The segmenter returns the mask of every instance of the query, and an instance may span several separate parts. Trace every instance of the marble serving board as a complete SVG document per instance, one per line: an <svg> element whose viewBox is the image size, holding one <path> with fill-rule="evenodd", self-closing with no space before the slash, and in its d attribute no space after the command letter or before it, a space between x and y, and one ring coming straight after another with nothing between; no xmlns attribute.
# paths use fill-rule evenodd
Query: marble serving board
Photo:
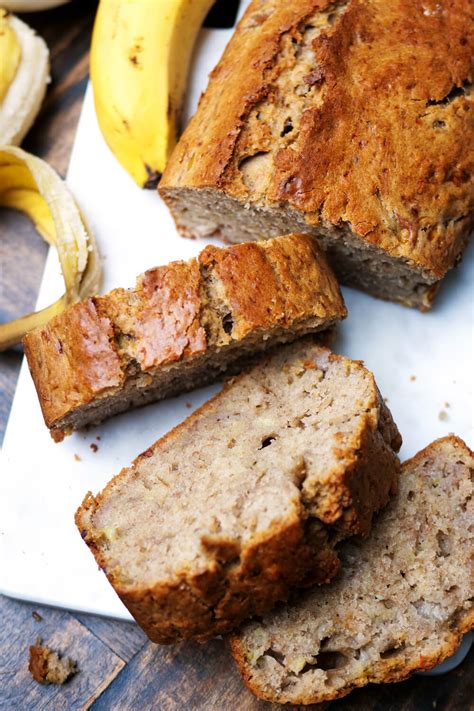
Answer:
<svg viewBox="0 0 474 711"><path fill-rule="evenodd" d="M106 581L77 532L72 517L88 489L95 492L132 459L214 393L219 386L209 387L117 417L98 427L67 438L62 444L54 444L44 424L28 368L23 364L4 442L0 471L0 591L8 595L51 605L126 619L130 616ZM426 314L377 300L349 289L343 289L350 317L340 326L335 351L363 361L372 369L404 438L402 457L406 459L435 438L455 431L472 446L472 400L474 245L469 247L461 264L447 277L432 312ZM89 86L85 98L67 180L89 220L98 243L104 266L103 290L133 285L137 274L153 266L196 255L207 242L185 240L178 235L168 211L155 192L139 190L108 149L100 133L94 111L92 91ZM208 71L214 66L230 36L232 30L202 30L195 58L187 104L187 116L191 115L206 84ZM54 250L49 254L37 306L48 305L62 292L62 280Z"/></svg>

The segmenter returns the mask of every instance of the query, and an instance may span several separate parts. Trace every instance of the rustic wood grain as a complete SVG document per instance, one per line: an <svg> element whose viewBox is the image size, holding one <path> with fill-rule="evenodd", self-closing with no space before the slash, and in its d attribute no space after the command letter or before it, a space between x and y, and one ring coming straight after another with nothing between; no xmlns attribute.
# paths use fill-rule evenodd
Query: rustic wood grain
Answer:
<svg viewBox="0 0 474 711"><path fill-rule="evenodd" d="M135 655L147 642L147 638L144 632L135 624L131 622L120 622L113 620L96 616L79 613L74 613L74 617L78 620L113 651L113 652L125 662L130 661Z"/></svg>
<svg viewBox="0 0 474 711"><path fill-rule="evenodd" d="M22 711L47 707L51 709L77 709L88 708L124 667L126 663L69 613L49 608L40 608L1 597L0 654L0 708ZM71 657L77 663L78 671L65 685L41 685L33 679L28 669L29 646L34 644L39 636L44 644L61 654ZM33 611L43 619L33 617Z"/></svg>
<svg viewBox="0 0 474 711"><path fill-rule="evenodd" d="M146 641L145 636L136 625L22 603L0 596L0 710L5 711L28 711L39 709L77 711L86 709L120 711L158 709L162 711L267 711L279 707L261 702L244 688L225 643L219 639L205 646L187 644L161 648ZM25 20L45 38L51 50L53 80L38 120L24 143L24 147L49 161L61 174L65 175L87 80L89 43L97 0L78 0L54 11L24 16ZM435 678L417 676L400 684L368 687L328 706L333 711L467 711L474 708L474 653L473 649L462 665L451 673ZM46 247L26 218L10 211L0 211L0 319L13 318L33 309L44 265ZM80 672L63 687L43 687L34 682L27 670L28 648L41 635L45 642L78 661ZM0 443L4 431L21 360L21 348L0 355ZM43 618L37 621L32 615L34 610ZM214 12L209 21L216 24ZM219 0L224 7L228 0Z"/></svg>
<svg viewBox="0 0 474 711"><path fill-rule="evenodd" d="M272 706L258 701L253 695L244 688L226 645L222 640L215 640L205 645L190 643L162 647L149 643L129 662L123 672L92 706L92 711L103 711L116 708L127 709L160 709L160 711L177 711L185 708L194 711L205 711L226 709L244 711L262 711Z"/></svg>

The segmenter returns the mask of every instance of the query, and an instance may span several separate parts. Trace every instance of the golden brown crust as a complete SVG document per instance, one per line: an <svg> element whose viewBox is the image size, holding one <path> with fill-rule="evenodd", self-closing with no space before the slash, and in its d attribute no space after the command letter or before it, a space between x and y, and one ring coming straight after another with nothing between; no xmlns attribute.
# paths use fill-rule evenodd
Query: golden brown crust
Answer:
<svg viewBox="0 0 474 711"><path fill-rule="evenodd" d="M431 654L424 652L409 658L392 658L382 659L347 686L335 688L332 694L326 687L323 697L313 694L304 695L291 702L304 705L315 704L344 697L353 690L371 683L390 683L402 681L418 671L428 671L454 654L461 643L463 635L474 629L474 609L470 609L457 616L455 623L447 630L440 631L440 642L437 650ZM258 681L246 656L243 637L237 633L228 638L231 650L245 684L255 695L264 700L274 703L284 703L288 701L283 690L281 697L276 693L266 693ZM402 473L426 459L439 446L446 443L459 450L463 456L467 453L468 457L474 457L473 453L462 439L453 434L436 440L402 464Z"/></svg>
<svg viewBox="0 0 474 711"><path fill-rule="evenodd" d="M46 684L47 674L48 669L47 666L49 651L37 642L35 645L30 646L29 651L29 661L28 668L34 679L41 684Z"/></svg>
<svg viewBox="0 0 474 711"><path fill-rule="evenodd" d="M303 494L294 500L291 512L286 519L273 523L265 533L253 537L247 545L240 547L233 541L221 539L202 542L209 554L209 562L205 571L197 575L186 569L176 572L173 578L153 587L133 588L123 582L119 566L110 569L102 544L102 533L94 525L94 515L128 471L124 469L95 497L89 492L76 513L75 520L80 533L122 601L152 641L167 644L190 638L203 641L232 630L244 619L269 610L279 600L285 600L294 585L307 586L329 582L338 570L339 560L334 548L335 541L355 533L368 535L374 512L386 505L397 486L399 463L396 453L401 445L400 435L372 379L371 396L365 404L369 411L361 413L358 425L334 469L328 473L324 495L313 491L313 499L320 498L325 504L309 518L307 507L310 503ZM227 392L238 385L239 376L225 385L224 389L134 460L132 467L138 474L141 462L167 446L184 431L193 432L194 425ZM317 349L325 352L328 361L348 361L322 348ZM364 369L360 362L350 362L353 369ZM329 540L330 527L337 534Z"/></svg>
<svg viewBox="0 0 474 711"><path fill-rule="evenodd" d="M290 235L267 243L245 244L227 248L206 247L196 260L177 262L150 270L138 278L135 289L117 289L104 296L94 297L70 307L42 328L27 334L24 340L25 352L46 422L55 440L60 440L74 428L61 422L62 418L95 401L115 395L137 377L153 373L162 366L189 361L224 346L237 344L253 332L282 328L287 330L290 339L292 327L305 320L318 319L332 323L347 315L337 282L323 255L306 235ZM227 332L220 327L218 334L208 327L209 317L219 321L222 309L228 314L231 331ZM217 282L219 294L212 293Z"/></svg>
<svg viewBox="0 0 474 711"><path fill-rule="evenodd" d="M169 266L148 270L139 280L136 292L140 292L141 308L137 318L134 334L137 341L140 345L137 349L137 359L143 371L153 367L202 353L207 347L206 333L200 322L201 303L200 298L201 278L198 263L194 260L188 263L176 262Z"/></svg>
<svg viewBox="0 0 474 711"><path fill-rule="evenodd" d="M465 245L472 220L473 196L473 108L470 90L473 70L474 32L469 3L464 0L427 1L422 4L408 0L350 0L336 3L331 0L302 0L296 3L267 0L251 3L215 71L197 112L177 146L159 186L165 200L174 188L213 188L246 203L273 209L287 208L303 214L309 226L324 229L348 225L357 236L437 280L453 265ZM322 29L311 43L317 68L295 82L295 60L290 41L298 44L310 24ZM265 153L268 159L257 184L247 186L241 169L244 159ZM289 134L282 122L290 117L292 122ZM293 72L293 78L287 86L285 76ZM268 122L264 111L273 111Z"/></svg>
<svg viewBox="0 0 474 711"><path fill-rule="evenodd" d="M72 409L90 401L111 389L119 388L124 383L124 374L121 368L120 360L113 342L113 330L109 320L99 315L96 306L97 300L93 297L68 308L65 312L51 320L45 327L30 332L23 340L26 358L34 381L45 421L48 427L52 427L56 421ZM63 438L62 432L51 433L58 442Z"/></svg>

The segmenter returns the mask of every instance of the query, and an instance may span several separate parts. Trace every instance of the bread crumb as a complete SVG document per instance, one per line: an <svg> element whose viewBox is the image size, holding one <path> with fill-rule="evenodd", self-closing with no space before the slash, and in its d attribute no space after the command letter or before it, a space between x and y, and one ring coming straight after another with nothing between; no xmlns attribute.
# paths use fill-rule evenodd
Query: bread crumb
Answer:
<svg viewBox="0 0 474 711"><path fill-rule="evenodd" d="M410 381L416 381L417 377L416 379L416 375L411 375L410 377Z"/></svg>
<svg viewBox="0 0 474 711"><path fill-rule="evenodd" d="M450 408L450 404L447 400L444 404L445 409L446 408Z"/></svg>
<svg viewBox="0 0 474 711"><path fill-rule="evenodd" d="M389 400L387 397L384 397L383 399L386 404L388 404Z"/></svg>
<svg viewBox="0 0 474 711"><path fill-rule="evenodd" d="M95 453L98 451L98 445L95 443L91 443L90 445L90 449Z"/></svg>
<svg viewBox="0 0 474 711"><path fill-rule="evenodd" d="M186 402L185 404L186 408L190 409L193 406L191 402Z"/></svg>
<svg viewBox="0 0 474 711"><path fill-rule="evenodd" d="M441 410L439 413L438 418L441 421L446 421L448 418L448 414L445 410Z"/></svg>
<svg viewBox="0 0 474 711"><path fill-rule="evenodd" d="M33 610L32 615L33 619L38 622L42 621L43 619L43 618L38 612L34 611Z"/></svg>
<svg viewBox="0 0 474 711"><path fill-rule="evenodd" d="M81 460L81 457L77 454L74 454L74 460L78 462L82 461Z"/></svg>
<svg viewBox="0 0 474 711"><path fill-rule="evenodd" d="M66 656L61 658L54 650L42 645L42 640L39 637L34 645L29 647L29 661L28 668L33 677L38 683L46 685L51 684L63 684L73 675L77 672L77 667L76 663Z"/></svg>

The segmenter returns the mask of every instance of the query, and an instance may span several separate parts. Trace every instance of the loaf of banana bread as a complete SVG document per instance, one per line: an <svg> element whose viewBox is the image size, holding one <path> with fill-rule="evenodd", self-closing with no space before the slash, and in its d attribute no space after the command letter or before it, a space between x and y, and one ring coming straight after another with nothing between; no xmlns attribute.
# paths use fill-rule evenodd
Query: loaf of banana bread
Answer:
<svg viewBox="0 0 474 711"><path fill-rule="evenodd" d="M24 340L25 352L46 422L54 439L59 441L72 431L133 407L183 392L213 381L229 371L236 372L259 353L280 342L287 342L307 333L327 329L347 314L337 282L323 255L307 235L291 235L271 241L224 248L206 247L196 260L177 262L150 270L138 278L135 289L117 289L103 296L92 298L70 307L43 327L28 334Z"/></svg>
<svg viewBox="0 0 474 711"><path fill-rule="evenodd" d="M298 0L254 0L244 15L219 64L211 74L209 86L167 166L159 189L184 235L219 235L232 243L304 230L316 236L325 249L340 281L385 299L395 300L425 310L429 308L440 280L459 260L473 223L474 128L471 90L474 50L474 27L471 4L465 0Z"/></svg>
<svg viewBox="0 0 474 711"><path fill-rule="evenodd" d="M292 586L328 582L340 566L335 544L347 535L369 533L373 513L386 504L397 483L400 436L370 374L361 363L336 355L305 339L278 349L273 356L227 385L224 390L137 458L130 468L123 470L98 496L88 495L75 516L79 531L126 607L154 642L169 643L190 637L202 641L229 631L247 617L269 610L276 601L285 599Z"/></svg>

